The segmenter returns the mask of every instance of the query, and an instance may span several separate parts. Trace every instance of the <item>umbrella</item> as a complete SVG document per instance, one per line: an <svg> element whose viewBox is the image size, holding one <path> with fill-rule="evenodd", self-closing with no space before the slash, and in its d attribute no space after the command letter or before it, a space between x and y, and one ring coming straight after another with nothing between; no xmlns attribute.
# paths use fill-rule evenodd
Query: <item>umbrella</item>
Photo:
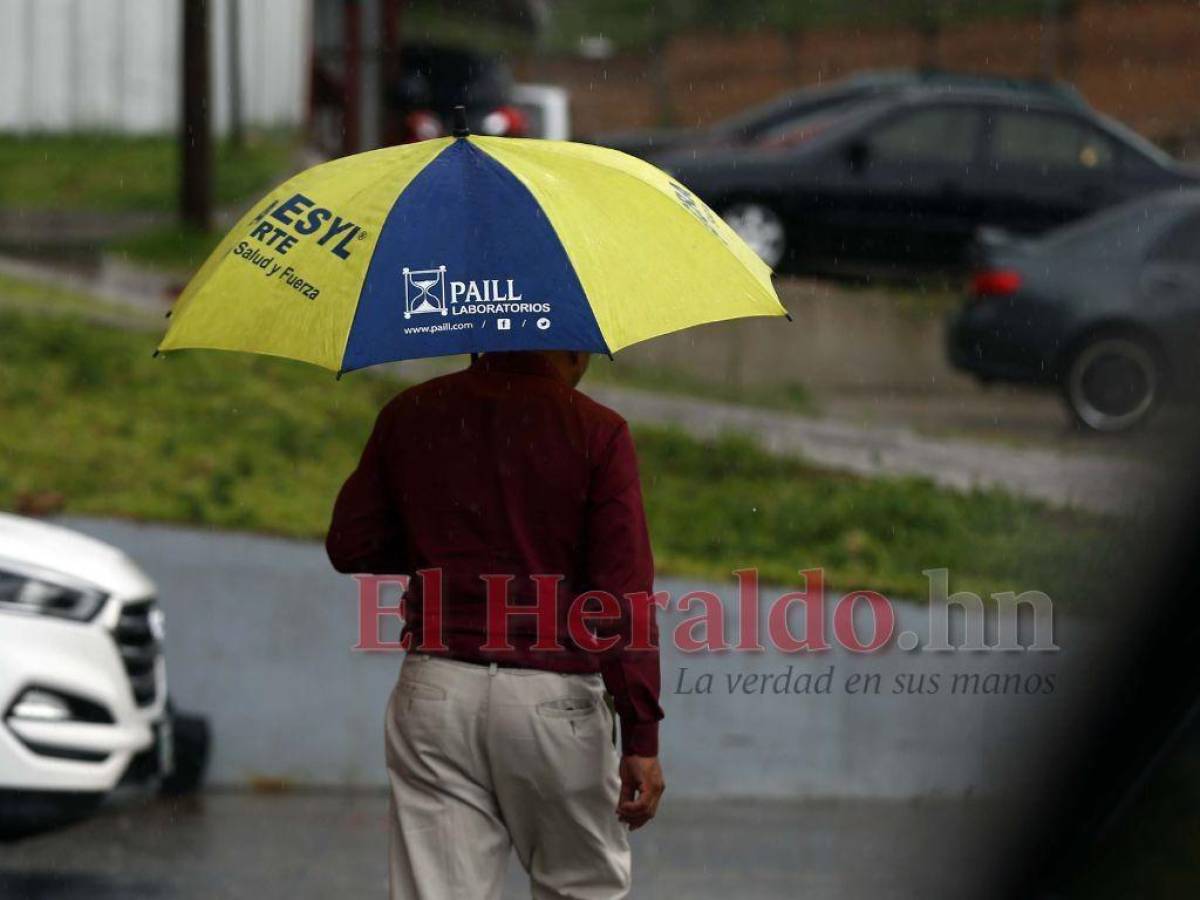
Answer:
<svg viewBox="0 0 1200 900"><path fill-rule="evenodd" d="M320 164L286 181L254 207L233 227L180 295L158 353L192 347L234 350L294 358L341 372L402 359L492 351L554 349L612 353L633 343L699 324L749 316L786 316L772 286L769 269L720 218L674 178L644 162L606 148L567 142L470 136L460 127L453 137L371 151Z"/></svg>

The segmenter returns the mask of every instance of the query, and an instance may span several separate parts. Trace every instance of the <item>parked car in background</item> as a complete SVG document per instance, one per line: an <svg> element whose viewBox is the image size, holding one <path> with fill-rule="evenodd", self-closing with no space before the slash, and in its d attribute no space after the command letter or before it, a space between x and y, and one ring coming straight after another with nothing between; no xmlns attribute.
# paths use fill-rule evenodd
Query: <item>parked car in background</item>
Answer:
<svg viewBox="0 0 1200 900"><path fill-rule="evenodd" d="M507 66L495 56L463 48L413 42L406 44L400 50L400 77L387 93L385 99L388 114L401 130L395 142L424 140L450 133L454 106L464 105L472 132L481 133L524 135L524 130L515 113L512 123L500 121L511 108L512 76Z"/></svg>
<svg viewBox="0 0 1200 900"><path fill-rule="evenodd" d="M475 133L511 137L542 136L537 129L543 123L553 128L565 127L565 91L562 97L532 85L529 91L515 84L508 66L496 55L456 46L412 41L402 46L381 95L379 132L373 139L386 146L442 137L452 132L454 108L459 105L466 107L469 128ZM345 63L342 53L326 43L314 57L312 68L312 141L327 153L345 152L343 141L346 114Z"/></svg>
<svg viewBox="0 0 1200 900"><path fill-rule="evenodd" d="M1015 96L1026 96L1042 102L1054 101L1084 109L1087 103L1072 86L1059 82L930 70L898 69L866 72L824 85L809 86L785 93L769 101L707 126L697 128L645 129L597 135L590 141L649 160L671 151L753 145L773 131L796 126L812 117L826 118L861 102L873 100L916 86L949 91L988 88L1010 92Z"/></svg>
<svg viewBox="0 0 1200 900"><path fill-rule="evenodd" d="M1086 428L1113 433L1144 423L1166 395L1194 393L1200 366L1200 190L1171 191L1131 202L1031 241L995 233L982 234L968 299L948 328L948 353L953 365L986 381L998 380L1059 386L1071 414Z"/></svg>
<svg viewBox="0 0 1200 900"><path fill-rule="evenodd" d="M1147 193L1197 183L1197 175L1118 123L1080 106L992 89L944 90L915 88L850 108L828 119L818 118L765 134L754 146L677 152L655 160L721 215L773 267L832 273L962 266L975 231L985 224L1031 235L1086 216L1098 210Z"/></svg>
<svg viewBox="0 0 1200 900"><path fill-rule="evenodd" d="M168 701L165 663L162 652L163 616L155 600L155 585L119 549L53 524L0 513L0 839L10 840L62 825L86 815L119 785L132 782L157 784L171 790L189 790L199 785L207 754L207 726L199 718L174 716ZM177 759L176 742L181 736L186 747Z"/></svg>
<svg viewBox="0 0 1200 900"><path fill-rule="evenodd" d="M525 136L553 140L569 140L571 136L569 94L565 88L555 85L518 83L513 86L512 103L524 116L526 132Z"/></svg>

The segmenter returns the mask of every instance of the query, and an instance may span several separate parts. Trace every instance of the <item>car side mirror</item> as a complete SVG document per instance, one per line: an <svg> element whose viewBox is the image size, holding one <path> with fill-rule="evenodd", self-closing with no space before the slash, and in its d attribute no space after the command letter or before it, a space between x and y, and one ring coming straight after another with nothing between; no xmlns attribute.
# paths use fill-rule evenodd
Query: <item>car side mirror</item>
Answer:
<svg viewBox="0 0 1200 900"><path fill-rule="evenodd" d="M861 140L854 140L845 149L845 157L848 168L855 174L861 174L867 168L870 158L870 150L868 144Z"/></svg>

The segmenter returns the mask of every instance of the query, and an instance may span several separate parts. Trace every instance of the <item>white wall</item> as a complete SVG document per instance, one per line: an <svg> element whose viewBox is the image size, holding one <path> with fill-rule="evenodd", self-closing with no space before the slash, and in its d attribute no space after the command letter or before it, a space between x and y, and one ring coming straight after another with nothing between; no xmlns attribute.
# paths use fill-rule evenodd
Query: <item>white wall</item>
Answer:
<svg viewBox="0 0 1200 900"><path fill-rule="evenodd" d="M167 133L177 128L180 103L180 64L181 0L0 0L0 132L116 131L130 133ZM274 126L299 124L306 115L312 0L237 0L240 12L241 97L244 120L249 125ZM228 130L230 108L228 20L230 0L211 0L214 125L219 134Z"/></svg>

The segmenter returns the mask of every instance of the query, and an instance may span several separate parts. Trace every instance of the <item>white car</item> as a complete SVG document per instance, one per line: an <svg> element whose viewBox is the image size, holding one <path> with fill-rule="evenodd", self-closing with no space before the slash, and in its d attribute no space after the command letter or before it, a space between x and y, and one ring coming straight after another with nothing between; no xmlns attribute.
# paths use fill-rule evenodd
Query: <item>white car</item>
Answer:
<svg viewBox="0 0 1200 900"><path fill-rule="evenodd" d="M511 91L512 104L521 110L528 122L528 136L552 140L570 140L570 118L569 95L565 89L556 85L534 84L515 84Z"/></svg>
<svg viewBox="0 0 1200 900"><path fill-rule="evenodd" d="M125 554L110 545L53 524L0 513L0 837L15 838L64 823L89 812L122 781L153 781L170 774L172 766L171 718L168 713L165 663L162 654L163 618L155 599L155 585Z"/></svg>

